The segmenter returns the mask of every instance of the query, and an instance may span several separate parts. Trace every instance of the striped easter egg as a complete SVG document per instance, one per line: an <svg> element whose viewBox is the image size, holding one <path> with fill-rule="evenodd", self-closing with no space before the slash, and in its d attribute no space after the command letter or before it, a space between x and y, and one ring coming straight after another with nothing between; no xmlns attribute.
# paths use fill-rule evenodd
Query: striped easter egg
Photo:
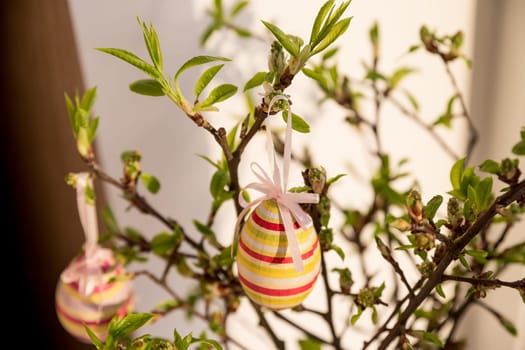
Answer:
<svg viewBox="0 0 525 350"><path fill-rule="evenodd" d="M237 254L238 276L244 291L251 300L260 305L274 310L278 310L295 307L304 301L313 288L320 271L320 250L318 237L311 223L307 229L303 229L294 221L294 228L304 266L304 271L296 272L288 246L286 234L277 204L274 200L266 200L259 204L247 219L240 233Z"/></svg>
<svg viewBox="0 0 525 350"><path fill-rule="evenodd" d="M91 342L84 328L84 325L88 326L97 336L100 339L105 339L108 325L111 319L116 315L123 316L133 307L132 282L128 279L109 282L111 279L122 275L126 273L122 266L117 264L111 265L108 263L103 266L103 273L101 276L101 283L95 287L92 293L87 296L80 292L78 282L64 283L61 279L58 283L55 296L57 317L66 331L76 338L84 342ZM78 260L84 257L77 257Z"/></svg>

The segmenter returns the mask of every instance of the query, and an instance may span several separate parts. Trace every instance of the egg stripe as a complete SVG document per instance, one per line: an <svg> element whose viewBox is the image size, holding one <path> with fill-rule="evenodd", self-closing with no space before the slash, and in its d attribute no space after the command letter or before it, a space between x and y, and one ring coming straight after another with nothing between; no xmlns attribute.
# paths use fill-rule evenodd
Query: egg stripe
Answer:
<svg viewBox="0 0 525 350"><path fill-rule="evenodd" d="M64 291L72 298L81 302L85 302L87 301L95 303L109 304L113 303L118 300L123 299L123 295L129 294L130 288L129 284L123 283L118 283L114 282L107 285L106 290L102 293L94 293L88 296L85 296L81 294L73 287L69 284L64 284Z"/></svg>
<svg viewBox="0 0 525 350"><path fill-rule="evenodd" d="M59 314L58 317L60 322L65 329L73 336L77 339L83 342L87 343L91 343L91 341L85 330L83 325L76 324L64 318ZM107 325L102 325L100 326L89 326L90 330L96 334L99 339L104 340L106 337L107 329Z"/></svg>
<svg viewBox="0 0 525 350"><path fill-rule="evenodd" d="M280 310L294 307L300 304L306 297L310 292L310 290L306 292L293 297L270 297L253 292L249 290L245 290L245 292L249 298L256 302L260 305L269 308L273 310Z"/></svg>
<svg viewBox="0 0 525 350"><path fill-rule="evenodd" d="M254 210L252 214L252 218L255 223L263 228L264 228L271 231L275 231L284 232L285 230L284 224L281 224L282 220L276 221L278 222L273 222L265 220L267 218L264 218L258 215L258 210ZM297 229L301 226L295 221L294 220L293 227L295 229Z"/></svg>
<svg viewBox="0 0 525 350"><path fill-rule="evenodd" d="M249 255L256 259L269 263L280 264L293 263L293 257L280 257L264 255L256 252L246 245L243 239L242 234L239 240L240 247ZM301 259L305 260L313 256L318 245L318 240L316 237L315 241L310 250L302 254L301 255Z"/></svg>
<svg viewBox="0 0 525 350"><path fill-rule="evenodd" d="M252 239L262 244L271 246L276 245L277 242L281 241L286 242L285 231L274 231L268 230L256 224L253 220L248 220L243 228L243 229ZM314 233L313 226L310 226L307 230L298 229L294 231L301 250L304 246L311 244L311 237L312 233Z"/></svg>
<svg viewBox="0 0 525 350"><path fill-rule="evenodd" d="M263 267L260 260L254 259L242 251L240 251L238 255L238 268L245 268L255 274L272 279L278 279L291 278L308 274L315 269L320 259L319 255L315 255L310 259L304 262L304 272L298 272L296 271L293 264L273 264L269 266L265 263Z"/></svg>
<svg viewBox="0 0 525 350"><path fill-rule="evenodd" d="M283 273L274 271L273 275L266 270L263 276L260 269L255 268L246 264L242 260L242 264L239 264L239 274L241 274L245 280L266 287L276 289L283 289L295 287L299 285L303 285L311 281L314 276L318 274L319 268L318 264L314 261L308 272L306 273L297 274L293 275L293 269L288 273ZM274 276L278 274L278 278Z"/></svg>
<svg viewBox="0 0 525 350"><path fill-rule="evenodd" d="M242 284L247 288L255 292L269 296L291 296L311 290L318 276L319 272L317 272L313 279L309 282L303 285L296 287L283 289L269 288L264 287L251 282L244 278L243 274L239 274L239 279Z"/></svg>
<svg viewBox="0 0 525 350"><path fill-rule="evenodd" d="M86 302L82 302L71 298L61 290L56 294L56 302L64 312L74 317L85 320L98 320L115 314L122 306L126 300L114 305L106 306L100 306L94 303Z"/></svg>
<svg viewBox="0 0 525 350"><path fill-rule="evenodd" d="M111 320L113 316L104 318L105 319L90 321L92 320L81 320L74 317L63 310L60 304L57 304L56 307L57 313L67 320L68 321L75 324L79 324L81 325L85 324L89 326L104 325L108 325Z"/></svg>
<svg viewBox="0 0 525 350"><path fill-rule="evenodd" d="M260 239L260 232L252 231L250 227L246 227L241 234L244 243L257 253L265 255L280 256L286 256L291 257L291 255L288 251L288 243L284 232L279 239L268 240ZM311 249L312 243L315 239L316 235L312 229L309 234L303 242L299 242L299 250L303 253Z"/></svg>

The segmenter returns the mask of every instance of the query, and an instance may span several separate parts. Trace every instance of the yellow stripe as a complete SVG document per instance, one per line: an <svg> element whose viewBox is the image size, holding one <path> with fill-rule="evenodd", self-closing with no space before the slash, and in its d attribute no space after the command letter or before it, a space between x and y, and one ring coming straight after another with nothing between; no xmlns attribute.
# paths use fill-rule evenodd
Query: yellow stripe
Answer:
<svg viewBox="0 0 525 350"><path fill-rule="evenodd" d="M114 282L110 288L106 290L101 293L98 292L86 297L81 294L71 286L68 284L63 284L65 292L73 299L77 300L81 302L104 303L115 303L120 301L117 299L122 299L126 295L120 296L118 295L121 294L127 289L130 288L129 281L122 281L120 282ZM119 296L119 298L115 297Z"/></svg>
<svg viewBox="0 0 525 350"><path fill-rule="evenodd" d="M245 288L244 291L249 298L257 303L270 309L277 310L295 307L304 301L309 294L313 288L299 295L293 296L283 297L279 297L263 295L251 290L252 289Z"/></svg>
<svg viewBox="0 0 525 350"><path fill-rule="evenodd" d="M97 305L89 302L83 303L76 300L68 300L62 296L58 295L56 301L58 307L73 318L89 322L103 320L114 316L128 302L129 298L116 305L104 306L99 309Z"/></svg>
<svg viewBox="0 0 525 350"><path fill-rule="evenodd" d="M237 256L237 262L249 271L256 274L266 277L275 278L290 278L308 274L315 269L320 262L320 256L319 249L317 249L313 256L304 261L304 271L299 273L295 269L293 263L285 264L274 264L263 262L252 257L245 253L243 249L239 248Z"/></svg>

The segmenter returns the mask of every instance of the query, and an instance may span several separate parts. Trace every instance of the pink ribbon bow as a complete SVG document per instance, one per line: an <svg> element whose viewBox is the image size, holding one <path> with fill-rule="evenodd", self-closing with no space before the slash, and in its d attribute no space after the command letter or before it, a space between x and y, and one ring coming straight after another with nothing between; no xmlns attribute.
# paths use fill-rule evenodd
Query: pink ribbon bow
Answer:
<svg viewBox="0 0 525 350"><path fill-rule="evenodd" d="M319 198L318 194L310 193L295 193L287 192L287 185L291 155L292 117L292 113L290 105L286 97L282 95L273 97L268 107L268 113L271 112L273 104L279 100L285 100L288 106L288 112L283 157L283 177L282 181L273 146L270 132L268 126L266 129L269 142L272 146L269 151L273 159L274 172L272 180L257 162L252 162L250 166L252 171L259 181L248 184L244 189L253 189L262 193L262 196L248 203L244 199L240 193L239 197L239 201L243 209L239 215L235 227L235 235L238 234L240 222L249 209L259 204L265 200L274 199L277 203L284 227L295 270L300 273L304 270L304 266L301 256L300 249L293 226L292 216L303 229L307 229L311 222L311 217L300 207L299 203L319 203Z"/></svg>
<svg viewBox="0 0 525 350"><path fill-rule="evenodd" d="M103 282L102 277L105 269L115 263L113 252L109 249L103 248L98 245L98 229L95 205L87 203L85 193L88 186L92 187L92 181L88 173L78 173L76 179L77 203L80 219L86 239L86 241L83 246L84 251L84 255L72 261L62 273L60 278L65 284L74 283L78 284L78 292L85 296L91 295Z"/></svg>

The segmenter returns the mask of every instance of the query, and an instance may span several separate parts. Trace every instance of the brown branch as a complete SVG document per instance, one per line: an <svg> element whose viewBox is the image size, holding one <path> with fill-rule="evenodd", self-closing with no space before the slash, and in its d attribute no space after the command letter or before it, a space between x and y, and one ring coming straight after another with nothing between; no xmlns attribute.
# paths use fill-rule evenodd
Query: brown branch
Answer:
<svg viewBox="0 0 525 350"><path fill-rule="evenodd" d="M95 174L98 178L105 182L110 184L119 189L125 194L125 198L137 209L144 214L151 215L160 221L171 230L175 230L176 226L180 228L186 242L190 244L190 245L198 250L199 246L197 242L196 242L187 235L177 221L173 219L165 217L157 210L142 196L136 192L136 189L131 189L127 186L104 172L94 160L87 162L89 167Z"/></svg>
<svg viewBox="0 0 525 350"><path fill-rule="evenodd" d="M434 130L432 126L427 124L414 112L405 107L403 104L390 94L388 96L389 101L396 107L406 116L408 117L420 127L428 132L432 137L438 144L449 156L455 160L458 160L460 157L449 145L446 141L439 136Z"/></svg>
<svg viewBox="0 0 525 350"><path fill-rule="evenodd" d="M508 191L495 200L487 211L478 216L474 223L467 230L467 231L454 242L454 249L449 248L441 260L432 274L415 297L410 300L408 305L399 316L397 321L379 345L378 350L385 350L400 334L406 322L412 315L419 306L428 296L432 291L436 285L440 282L444 272L452 261L455 260L463 248L488 225L491 223L492 219L498 212L499 207L505 207L517 200L522 200L525 196L525 181L522 181L517 184L510 187Z"/></svg>
<svg viewBox="0 0 525 350"><path fill-rule="evenodd" d="M278 350L284 350L285 348L285 342L278 338L270 324L268 322L264 314L261 310L260 306L256 304L252 301L250 299L250 302L252 306L256 312L258 316L260 321L260 325L266 330L275 346L276 346Z"/></svg>
<svg viewBox="0 0 525 350"><path fill-rule="evenodd" d="M461 282L469 283L476 286L480 285L490 287L503 287L501 286L512 288L525 288L525 278L512 282L504 281L497 279L486 279L457 276L442 274L442 281L446 281L449 280Z"/></svg>

